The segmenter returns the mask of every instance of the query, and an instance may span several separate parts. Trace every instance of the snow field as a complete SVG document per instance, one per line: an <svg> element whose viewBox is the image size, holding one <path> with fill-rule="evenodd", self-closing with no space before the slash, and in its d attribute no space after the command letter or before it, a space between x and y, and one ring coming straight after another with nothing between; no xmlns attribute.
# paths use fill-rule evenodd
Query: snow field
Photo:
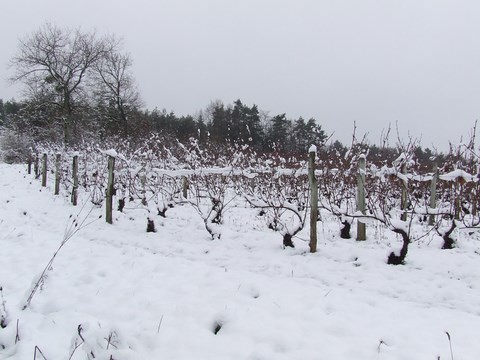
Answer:
<svg viewBox="0 0 480 360"><path fill-rule="evenodd" d="M146 210L126 208L125 213L114 212L114 225L106 225L103 218L93 222L74 236L59 253L41 290L34 297L30 306L22 310L34 281L59 246L71 214L75 216L81 208L71 206L67 197L52 196L52 189L40 187L40 183L27 175L24 167L0 164L0 283L7 313L8 326L0 331L0 359L32 359L36 345L48 359L78 359L128 359L436 359L450 359L450 350L446 330L451 335L454 360L476 358L480 352L477 332L480 325L479 235L459 234L458 249L440 251L440 240L433 235L412 244L405 266L388 266L385 261L390 250L400 247L401 240L389 231L373 226L368 227L368 241L360 243L339 238L339 222L325 214L323 223L318 224L318 254L308 254L308 229L304 229L295 240L296 249L281 249L282 236L266 228L257 211L240 202L226 213L221 240L211 241L199 216L187 205L168 209L166 220L155 215L156 233L146 233ZM93 220L104 213L104 209L94 208L89 218ZM19 323L19 341L15 344L17 318ZM79 219L92 208L88 202ZM80 345L74 352L75 342Z"/></svg>

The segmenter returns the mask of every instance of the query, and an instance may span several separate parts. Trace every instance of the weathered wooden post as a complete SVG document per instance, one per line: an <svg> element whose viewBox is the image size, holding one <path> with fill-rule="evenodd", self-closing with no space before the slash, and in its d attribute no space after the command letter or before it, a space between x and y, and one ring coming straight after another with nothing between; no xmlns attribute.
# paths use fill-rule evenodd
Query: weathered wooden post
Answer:
<svg viewBox="0 0 480 360"><path fill-rule="evenodd" d="M256 191L255 190L255 184L256 184L255 180L255 176L252 176L249 180L249 184L252 192Z"/></svg>
<svg viewBox="0 0 480 360"><path fill-rule="evenodd" d="M45 153L43 153L42 160L42 184L41 182L42 187L46 187L47 179L47 154Z"/></svg>
<svg viewBox="0 0 480 360"><path fill-rule="evenodd" d="M436 206L436 190L438 175L438 165L436 160L433 164L433 172L432 179L430 185L430 208L435 210ZM432 214L429 217L429 226L433 226L435 222L435 216L436 215Z"/></svg>
<svg viewBox="0 0 480 360"><path fill-rule="evenodd" d="M34 167L35 179L36 179L40 176L39 165L39 156L37 152L35 155Z"/></svg>
<svg viewBox="0 0 480 360"><path fill-rule="evenodd" d="M455 197L454 202L454 216L455 220L460 220L461 213L462 209L462 205L461 196L463 193L463 178L459 176L458 176L452 184L452 186L454 190Z"/></svg>
<svg viewBox="0 0 480 360"><path fill-rule="evenodd" d="M357 210L364 214L366 213L365 190L365 184L366 162L366 158L365 154L361 154L358 162L359 170L357 178ZM366 240L366 224L360 221L357 221L357 236L356 240L361 241Z"/></svg>
<svg viewBox="0 0 480 360"><path fill-rule="evenodd" d="M142 194L142 205L147 206L148 206L148 203L146 197L146 186L147 172L145 167L144 170L143 168L144 173L139 175L140 180L142 187L142 189L140 193Z"/></svg>
<svg viewBox="0 0 480 360"><path fill-rule="evenodd" d="M109 155L108 160L108 181L106 195L106 222L110 224L114 223L113 222L112 217L113 202L114 184L114 173L115 161L115 157Z"/></svg>
<svg viewBox="0 0 480 360"><path fill-rule="evenodd" d="M72 205L76 206L77 205L77 201L78 181L78 156L76 153L73 157L73 166L72 170L73 184L71 199Z"/></svg>
<svg viewBox="0 0 480 360"><path fill-rule="evenodd" d="M317 252L317 230L318 208L318 183L315 174L315 164L316 152L317 150L315 145L312 145L309 150L309 156L308 171L310 190L310 201L311 205L310 218L310 240L309 245L311 254Z"/></svg>
<svg viewBox="0 0 480 360"><path fill-rule="evenodd" d="M471 212L473 217L477 216L478 210L478 201L473 201L472 207L472 211ZM475 188L474 186L474 198L478 199L479 191L479 185L477 181ZM474 167L474 171L471 173L476 174L477 179L479 179L480 177L479 169L477 163Z"/></svg>
<svg viewBox="0 0 480 360"><path fill-rule="evenodd" d="M407 190L406 173L407 175L407 165L406 161L405 161L402 166L402 170L401 171L404 176L401 180L402 182L401 203L401 209L402 211L401 216L401 220L403 221L407 221L407 209L408 205Z"/></svg>
<svg viewBox="0 0 480 360"><path fill-rule="evenodd" d="M188 195L188 181L187 176L182 176L182 195L184 199L186 199Z"/></svg>
<svg viewBox="0 0 480 360"><path fill-rule="evenodd" d="M56 161L55 176L55 180L54 195L58 195L59 194L60 186L60 181L61 163L61 155L62 154L58 153L56 155Z"/></svg>
<svg viewBox="0 0 480 360"><path fill-rule="evenodd" d="M27 161L28 161L28 172L29 176L31 174L32 166L32 152L31 148L30 148Z"/></svg>

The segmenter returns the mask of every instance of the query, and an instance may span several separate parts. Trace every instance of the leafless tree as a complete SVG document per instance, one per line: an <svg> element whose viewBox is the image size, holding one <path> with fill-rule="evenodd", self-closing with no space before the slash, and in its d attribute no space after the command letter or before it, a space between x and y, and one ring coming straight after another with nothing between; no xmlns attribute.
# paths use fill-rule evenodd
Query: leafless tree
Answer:
<svg viewBox="0 0 480 360"><path fill-rule="evenodd" d="M23 82L26 86L27 94L32 97L40 95L49 101L59 109L59 116L62 123L65 144L70 142L75 134L78 120L73 116L75 108L84 100L85 96L83 86L94 64L111 51L113 44L100 37L94 32L85 32L78 28L74 29L62 28L50 23L46 23L36 31L20 40L17 54L12 58L10 63L15 71L11 78L12 82Z"/></svg>
<svg viewBox="0 0 480 360"><path fill-rule="evenodd" d="M135 80L131 71L132 63L132 57L127 53L120 52L120 41L114 37L110 37L106 42L110 51L106 52L94 65L95 72L94 77L96 89L96 99L106 105L102 108L113 109L107 115L109 121L120 126L125 136L128 134L128 122L130 113L142 106L140 96L135 84Z"/></svg>

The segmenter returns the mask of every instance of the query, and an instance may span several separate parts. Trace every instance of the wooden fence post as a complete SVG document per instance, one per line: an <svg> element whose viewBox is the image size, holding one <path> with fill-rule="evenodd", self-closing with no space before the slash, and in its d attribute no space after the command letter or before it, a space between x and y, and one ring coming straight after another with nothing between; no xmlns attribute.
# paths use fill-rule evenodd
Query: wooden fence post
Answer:
<svg viewBox="0 0 480 360"><path fill-rule="evenodd" d="M184 199L186 199L188 195L188 181L187 176L182 176L182 194Z"/></svg>
<svg viewBox="0 0 480 360"><path fill-rule="evenodd" d="M35 155L34 167L35 179L36 179L40 176L39 165L39 156L37 152Z"/></svg>
<svg viewBox="0 0 480 360"><path fill-rule="evenodd" d="M77 201L78 181L78 155L74 155L73 158L73 166L72 170L73 184L71 199L72 205L75 206L77 205Z"/></svg>
<svg viewBox="0 0 480 360"><path fill-rule="evenodd" d="M460 220L462 208L462 204L461 197L463 194L463 186L461 182L460 183L459 178L458 176L452 184L452 186L454 189L453 193L455 194L454 205L454 216L455 220Z"/></svg>
<svg viewBox="0 0 480 360"><path fill-rule="evenodd" d="M141 189L140 193L142 194L142 200L141 198L142 205L147 206L148 206L148 203L146 197L146 186L147 172L146 168L143 168L145 174L139 173L139 177L141 184Z"/></svg>
<svg viewBox="0 0 480 360"><path fill-rule="evenodd" d="M438 174L438 166L436 160L433 165L433 174L430 186L430 208L435 210L436 206L436 190ZM435 222L435 215L431 214L429 217L429 225L433 226Z"/></svg>
<svg viewBox="0 0 480 360"><path fill-rule="evenodd" d="M56 155L56 159L55 178L55 182L54 195L58 195L59 194L60 186L60 181L61 163L61 155L62 154L58 153Z"/></svg>
<svg viewBox="0 0 480 360"><path fill-rule="evenodd" d="M318 208L318 183L315 174L315 168L316 148L313 144L309 150L309 156L308 171L310 190L310 201L311 205L310 218L310 240L309 245L311 254L317 252L317 230Z"/></svg>
<svg viewBox="0 0 480 360"><path fill-rule="evenodd" d="M365 183L366 161L366 156L362 153L359 158L358 167L359 165L359 170L357 178L357 211L359 211L364 215L366 210L365 193ZM366 224L361 222L362 221L357 221L357 236L356 240L361 241L366 240Z"/></svg>
<svg viewBox="0 0 480 360"><path fill-rule="evenodd" d="M32 153L31 148L28 155L28 172L29 176L31 174L32 166Z"/></svg>
<svg viewBox="0 0 480 360"><path fill-rule="evenodd" d="M106 195L106 222L110 224L112 224L113 223L112 216L113 200L114 186L114 173L115 161L115 157L109 155L108 160L108 181Z"/></svg>
<svg viewBox="0 0 480 360"><path fill-rule="evenodd" d="M42 187L46 187L47 179L47 155L45 152L42 157L42 184L41 182Z"/></svg>
<svg viewBox="0 0 480 360"><path fill-rule="evenodd" d="M401 220L403 221L407 221L407 209L408 205L407 190L407 186L408 186L405 180L401 179L402 183L401 202L401 209L402 211L401 216ZM402 166L402 170L401 171L404 176L406 176L407 172L407 165L406 161L405 161Z"/></svg>
<svg viewBox="0 0 480 360"><path fill-rule="evenodd" d="M476 215L477 217L478 209L478 201L473 201L471 214L475 217ZM474 197L474 198L478 199L478 192L479 188L478 181L473 191ZM478 164L474 166L472 174L477 174L477 178L479 178L480 175L478 167Z"/></svg>

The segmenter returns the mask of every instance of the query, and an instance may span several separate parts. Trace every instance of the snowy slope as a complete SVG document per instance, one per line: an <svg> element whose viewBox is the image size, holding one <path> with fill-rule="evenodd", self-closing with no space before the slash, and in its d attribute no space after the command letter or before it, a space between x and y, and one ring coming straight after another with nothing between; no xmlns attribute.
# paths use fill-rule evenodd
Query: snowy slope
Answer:
<svg viewBox="0 0 480 360"><path fill-rule="evenodd" d="M232 359L451 359L450 345L446 332L450 334L454 360L479 358L480 350L477 331L480 327L480 248L477 235L459 234L459 246L453 250L440 250L440 240L432 236L412 244L405 266L386 266L386 257L392 248L400 247L401 240L380 227L369 227L369 240L363 243L338 238L339 224L332 219L319 224L319 252L313 255L308 253L308 228L295 239L296 249L282 249L280 235L269 230L249 207L242 204L226 213L222 239L212 241L195 211L187 205L168 210L166 219L155 217L157 233L146 233L146 210L126 208L125 213L114 212L114 225L107 225L103 219L96 220L104 211L87 203L79 216L79 222L92 209L87 221L94 221L72 237L59 252L45 282L26 309L22 310L34 282L61 243L66 228L81 208L71 206L67 197L53 196L50 188L41 188L40 183L27 174L24 167L0 164L0 284L3 298L0 314L7 312L7 327L0 330L0 359L33 359L37 347L36 359Z"/></svg>

